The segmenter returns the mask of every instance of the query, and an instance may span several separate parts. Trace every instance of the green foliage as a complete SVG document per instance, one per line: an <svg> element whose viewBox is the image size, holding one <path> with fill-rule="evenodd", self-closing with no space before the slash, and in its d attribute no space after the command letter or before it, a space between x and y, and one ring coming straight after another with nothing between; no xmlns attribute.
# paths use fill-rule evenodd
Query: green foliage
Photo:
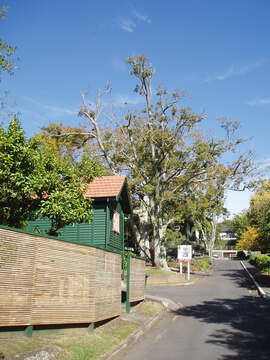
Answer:
<svg viewBox="0 0 270 360"><path fill-rule="evenodd" d="M227 221L228 225L230 225L235 233L237 238L240 239L241 235L245 232L249 223L248 217L246 212L242 212L242 213L235 216L231 221Z"/></svg>
<svg viewBox="0 0 270 360"><path fill-rule="evenodd" d="M152 260L158 266L165 266L163 254L163 245L166 239L173 242L182 241L170 232L166 235L166 227L170 221L182 222L188 220L209 235L215 227L213 219L224 212L224 187L238 188L241 183L245 183L244 179L246 174L250 169L250 157L239 154L238 149L244 139L237 137L238 123L230 120L222 120L221 126L225 133L223 137L219 138L204 136L200 125L204 119L203 114L197 114L187 107L183 107L181 95L176 91L169 92L166 88L151 88L155 72L152 65L144 55L138 55L127 58L131 76L136 80L135 92L144 98L142 108L133 111L129 110L122 119L116 119L115 123L108 124L108 114L102 113L102 97L111 91L108 87L99 90L97 102L88 104L84 96L80 114L88 123L87 132L89 136L88 143L95 153L101 155L108 169L114 173L124 172L130 179L130 187L135 215L131 222L131 229L133 238L143 249L147 241L151 241L153 250L151 254ZM224 165L224 159L228 153L233 162ZM85 128L81 128L81 134L85 134ZM115 120L115 113L110 118Z"/></svg>
<svg viewBox="0 0 270 360"><path fill-rule="evenodd" d="M238 241L236 245L236 249L239 250L259 250L260 248L259 240L260 238L260 234L257 229L257 228L249 226L248 226L246 231L243 233L242 233L241 237Z"/></svg>
<svg viewBox="0 0 270 360"><path fill-rule="evenodd" d="M51 234L55 235L58 229L73 222L86 222L91 221L92 211L91 200L84 198L85 184L91 181L94 177L102 174L101 168L96 161L91 161L84 156L77 162L72 162L69 157L60 157L56 155L52 149L48 148L43 151L37 139L33 139L27 140L18 120L15 118L10 123L7 131L0 127L0 204L1 208L0 219L0 223L16 227L22 227L27 220L33 219L39 216L48 217L52 222Z"/></svg>
<svg viewBox="0 0 270 360"><path fill-rule="evenodd" d="M245 260L247 257L244 251L241 250L237 252L237 258L240 260Z"/></svg>
<svg viewBox="0 0 270 360"><path fill-rule="evenodd" d="M171 228L167 228L165 236L166 243L167 247L176 247L176 246L181 244L186 240L186 236L182 234L179 230L174 230L176 229L169 227Z"/></svg>
<svg viewBox="0 0 270 360"><path fill-rule="evenodd" d="M129 256L133 258L135 258L138 256L132 251L124 251L123 258L122 257L123 263L122 261L123 269L123 270L127 270L127 260Z"/></svg>
<svg viewBox="0 0 270 360"><path fill-rule="evenodd" d="M260 234L259 241L259 246L258 250L265 252L270 251L270 235L269 237L270 231L270 181L266 179L257 190L250 202L250 207L248 211L248 218L251 225L257 228Z"/></svg>
<svg viewBox="0 0 270 360"><path fill-rule="evenodd" d="M209 272L212 268L212 262L210 257L208 256L204 256L204 257L197 258L199 257L192 258L191 267L191 271L200 272ZM179 262L176 260L172 260L174 261L169 261L168 265L171 267L179 269ZM186 272L187 272L187 265L184 261L183 266L183 271Z"/></svg>
<svg viewBox="0 0 270 360"><path fill-rule="evenodd" d="M270 268L270 256L264 254L261 254L257 255L251 255L249 259L250 263L257 267L259 270L264 271Z"/></svg>
<svg viewBox="0 0 270 360"><path fill-rule="evenodd" d="M7 131L0 127L0 190L1 196L0 200L1 208L0 219L1 223L13 226L21 226L25 220L29 217L32 210L35 206L35 201L33 197L34 193L35 176L36 168L40 161L39 145L36 141L26 140L24 133L16 117L10 124Z"/></svg>
<svg viewBox="0 0 270 360"><path fill-rule="evenodd" d="M214 248L214 249L218 250L222 250L231 249L235 248L236 242L235 240L223 240L218 237L217 238L216 242Z"/></svg>
<svg viewBox="0 0 270 360"><path fill-rule="evenodd" d="M5 72L11 74L12 74L15 66L15 62L14 55L17 47L9 45L5 40L1 39L0 40L0 82L2 77L2 73ZM5 17L6 12L7 14L7 7L3 6L0 9L0 20L3 20Z"/></svg>
<svg viewBox="0 0 270 360"><path fill-rule="evenodd" d="M64 125L61 123L51 123L47 126L41 128L41 132L37 133L35 137L40 143L44 150L49 149L53 150L54 154L61 156L68 156L74 161L81 156L81 150L84 146L88 139L90 135L82 134L80 128L72 127Z"/></svg>
<svg viewBox="0 0 270 360"><path fill-rule="evenodd" d="M191 261L194 263L193 266L194 270L198 265L199 271L205 272L207 272L211 269L212 265L211 258L207 256L202 258L194 259Z"/></svg>
<svg viewBox="0 0 270 360"><path fill-rule="evenodd" d="M235 216L231 223L234 230L237 235L238 239L237 245L237 249L252 250L259 250L263 252L270 251L270 181L266 180L261 182L252 198L251 199L249 209L241 214Z"/></svg>

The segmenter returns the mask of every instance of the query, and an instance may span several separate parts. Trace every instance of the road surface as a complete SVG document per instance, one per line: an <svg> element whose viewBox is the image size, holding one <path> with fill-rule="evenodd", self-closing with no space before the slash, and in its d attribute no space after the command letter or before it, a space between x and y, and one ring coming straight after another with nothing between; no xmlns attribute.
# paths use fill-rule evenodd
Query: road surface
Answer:
<svg viewBox="0 0 270 360"><path fill-rule="evenodd" d="M165 316L135 344L119 354L119 359L126 360L171 360L175 359L196 360L233 360L240 359L249 360L253 359L260 360L270 360L270 301L257 297L239 262L227 260L216 260L213 275L204 278L194 285L188 286L180 286L158 287L149 289L148 293L172 299L182 306L177 312L171 312Z"/></svg>

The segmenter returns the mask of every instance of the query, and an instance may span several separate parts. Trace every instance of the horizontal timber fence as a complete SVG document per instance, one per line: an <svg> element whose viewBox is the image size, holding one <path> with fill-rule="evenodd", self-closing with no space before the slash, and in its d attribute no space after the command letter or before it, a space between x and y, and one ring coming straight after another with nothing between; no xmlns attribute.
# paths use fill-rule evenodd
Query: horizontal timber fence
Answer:
<svg viewBox="0 0 270 360"><path fill-rule="evenodd" d="M0 227L0 326L17 326L67 324L92 323L120 315L121 301L121 255L97 248L60 241L7 229Z"/></svg>
<svg viewBox="0 0 270 360"><path fill-rule="evenodd" d="M135 258L128 256L127 261L127 283L126 292L127 290L126 297L126 311L129 312L130 310L130 303L139 301L144 300L145 284L145 262L143 259Z"/></svg>
<svg viewBox="0 0 270 360"><path fill-rule="evenodd" d="M141 301L139 300L144 300L145 284L145 261L141 259L133 258L131 256L130 261L130 295L129 293L130 302Z"/></svg>

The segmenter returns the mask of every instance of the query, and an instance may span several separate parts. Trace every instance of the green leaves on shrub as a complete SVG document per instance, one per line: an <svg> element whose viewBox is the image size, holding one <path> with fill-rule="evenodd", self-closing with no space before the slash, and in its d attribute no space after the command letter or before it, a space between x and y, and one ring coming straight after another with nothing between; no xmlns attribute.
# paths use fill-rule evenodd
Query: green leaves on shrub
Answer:
<svg viewBox="0 0 270 360"><path fill-rule="evenodd" d="M269 267L270 269L270 256L263 254L259 254L261 255L251 255L249 259L250 263L255 266L260 270L263 271L268 269Z"/></svg>
<svg viewBox="0 0 270 360"><path fill-rule="evenodd" d="M13 227L23 227L26 222L37 217L46 217L50 219L52 224L50 234L55 236L60 228L71 223L82 222L90 222L92 218L92 202L84 196L87 184L97 176L102 175L102 169L98 163L83 154L78 161L73 161L67 156L60 156L50 147L43 149L37 139L27 139L18 119L14 118L10 123L8 129L0 128L0 223Z"/></svg>
<svg viewBox="0 0 270 360"><path fill-rule="evenodd" d="M123 260L123 269L126 270L127 270L127 262L128 256L135 258L138 256L133 252L131 251L124 251Z"/></svg>
<svg viewBox="0 0 270 360"><path fill-rule="evenodd" d="M241 250L237 252L237 258L241 260L245 260L246 259L246 255L244 251L242 250Z"/></svg>

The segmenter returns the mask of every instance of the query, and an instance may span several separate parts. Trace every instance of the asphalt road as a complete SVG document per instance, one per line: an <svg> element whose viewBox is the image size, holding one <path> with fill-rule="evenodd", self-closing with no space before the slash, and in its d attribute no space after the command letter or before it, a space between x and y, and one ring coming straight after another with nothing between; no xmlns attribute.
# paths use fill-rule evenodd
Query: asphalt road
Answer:
<svg viewBox="0 0 270 360"><path fill-rule="evenodd" d="M161 287L151 288L148 293L169 298L183 305L177 312L171 312L165 316L134 345L128 348L118 356L121 360L168 360L172 359L199 360L231 360L242 359L249 360L253 359L262 360L270 360L270 300L259 298L256 294L238 261L216 260L213 276L205 277L194 285L188 286Z"/></svg>

